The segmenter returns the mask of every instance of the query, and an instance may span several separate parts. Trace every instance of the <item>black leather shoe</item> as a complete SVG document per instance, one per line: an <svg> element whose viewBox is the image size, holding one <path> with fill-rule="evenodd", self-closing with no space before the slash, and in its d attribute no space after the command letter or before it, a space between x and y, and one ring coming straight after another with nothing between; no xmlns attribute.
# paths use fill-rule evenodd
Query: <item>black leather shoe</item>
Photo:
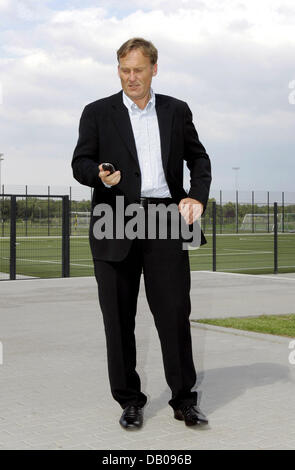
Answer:
<svg viewBox="0 0 295 470"><path fill-rule="evenodd" d="M195 425L203 424L208 424L208 420L205 416L196 405L187 405L187 406L180 408L182 409L174 410L174 415L175 419L182 420L184 420L186 425L190 426Z"/></svg>
<svg viewBox="0 0 295 470"><path fill-rule="evenodd" d="M132 405L128 405L124 410L119 422L120 422L121 426L125 428L139 428L142 426L143 420L143 411L141 407Z"/></svg>

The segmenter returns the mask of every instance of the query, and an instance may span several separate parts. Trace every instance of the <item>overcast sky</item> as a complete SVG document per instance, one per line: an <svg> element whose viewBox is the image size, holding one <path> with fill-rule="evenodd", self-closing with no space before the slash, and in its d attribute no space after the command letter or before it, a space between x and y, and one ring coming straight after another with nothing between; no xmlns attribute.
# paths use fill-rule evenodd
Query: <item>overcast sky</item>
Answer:
<svg viewBox="0 0 295 470"><path fill-rule="evenodd" d="M233 189L235 185L234 167L238 167L238 187L242 190L264 190L295 191L295 130L295 89L289 88L295 78L295 0L127 0L100 1L32 0L0 0L0 76L2 100L0 107L0 153L5 153L2 165L2 184L79 185L73 178L70 163L77 140L79 119L84 106L90 102L117 92L121 89L117 72L116 51L129 37L140 36L151 40L159 50L158 73L152 84L154 91L177 97L189 103L199 135L211 159L213 176L212 189Z"/></svg>

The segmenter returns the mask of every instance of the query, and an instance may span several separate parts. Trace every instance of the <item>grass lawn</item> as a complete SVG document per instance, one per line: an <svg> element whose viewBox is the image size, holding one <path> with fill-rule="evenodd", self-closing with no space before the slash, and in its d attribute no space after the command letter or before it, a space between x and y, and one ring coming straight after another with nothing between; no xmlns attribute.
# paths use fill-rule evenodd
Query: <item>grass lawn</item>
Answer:
<svg viewBox="0 0 295 470"><path fill-rule="evenodd" d="M28 226L28 236L26 236L24 225L18 224L16 242L16 274L44 278L61 276L61 268L62 242L60 226L50 226L49 235L47 226L41 225ZM270 274L274 272L273 234L252 234L218 234L216 242L216 271L250 274ZM93 264L89 244L87 230L76 230L72 228L70 240L70 276L93 276ZM295 233L279 233L278 238L278 261L279 273L295 272ZM189 250L190 267L192 271L197 270L207 270L212 271L212 234L206 234L207 244L195 250ZM10 241L7 233L3 238L0 232L0 273L9 273L10 247Z"/></svg>
<svg viewBox="0 0 295 470"><path fill-rule="evenodd" d="M195 322L220 326L251 331L290 337L295 337L295 314L290 314L288 315L263 315L256 317L252 317L234 318L232 317L220 319L208 319L194 320Z"/></svg>

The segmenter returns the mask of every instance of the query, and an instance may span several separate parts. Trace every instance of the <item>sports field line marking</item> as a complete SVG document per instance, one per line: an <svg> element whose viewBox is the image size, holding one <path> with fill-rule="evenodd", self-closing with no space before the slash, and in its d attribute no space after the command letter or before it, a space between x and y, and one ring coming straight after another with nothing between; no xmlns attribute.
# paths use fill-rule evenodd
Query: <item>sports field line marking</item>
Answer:
<svg viewBox="0 0 295 470"><path fill-rule="evenodd" d="M253 254L257 255L264 254L273 254L273 251L246 251L248 252L230 253L216 253L217 257L222 256L246 255ZM200 257L203 256L207 256L211 255L211 253L209 254L190 254L190 256L196 256Z"/></svg>
<svg viewBox="0 0 295 470"><path fill-rule="evenodd" d="M41 236L16 236L16 239L30 240L31 239L62 239L62 235L52 236L54 235ZM83 235L79 236L70 236L71 241L72 240L79 239L86 239L89 237L86 235ZM5 237L0 237L0 240L10 240L10 237L8 236L3 236Z"/></svg>
<svg viewBox="0 0 295 470"><path fill-rule="evenodd" d="M17 258L16 261L26 261L36 263L44 263L57 264L61 264L61 260L43 260L33 259ZM8 260L11 258L6 257L2 257L2 259Z"/></svg>
<svg viewBox="0 0 295 470"><path fill-rule="evenodd" d="M241 252L242 254L245 253L273 253L273 251L264 251L256 250L258 251L253 250L241 249L234 249L220 248L223 250L230 251Z"/></svg>
<svg viewBox="0 0 295 470"><path fill-rule="evenodd" d="M82 258L75 258L73 259L72 257L73 261L91 261L92 259L88 257L89 258L80 259Z"/></svg>
<svg viewBox="0 0 295 470"><path fill-rule="evenodd" d="M251 270L268 269L273 269L273 264L272 266L268 266L248 267L250 266L246 267L232 268L227 269L225 268L223 272L229 271L230 272L239 270L243 269L244 270ZM295 266L292 266L289 265L285 266L279 266L282 268L295 268ZM220 270L219 272L221 272Z"/></svg>
<svg viewBox="0 0 295 470"><path fill-rule="evenodd" d="M250 236L248 237L259 236L274 236L274 232L266 232L260 233L256 232L252 233L246 233L244 234L240 232L230 233L218 233L217 231L216 235L219 236L238 236L245 237ZM294 232L278 232L278 235L291 236L295 237L294 236ZM205 231L204 235L210 237L212 237L212 233L206 233Z"/></svg>
<svg viewBox="0 0 295 470"><path fill-rule="evenodd" d="M88 265L86 264L72 263L70 263L70 266L76 266L87 267L91 267L92 269L93 265L93 264Z"/></svg>
<svg viewBox="0 0 295 470"><path fill-rule="evenodd" d="M250 238L246 238L246 237L244 238L239 238L239 240L244 241L251 241L249 240L254 241ZM264 240L262 239L259 239L255 240L255 242L260 241L260 242L264 242ZM284 234L280 234L278 235L282 235ZM272 241L271 239L270 242ZM286 235L285 233L284 235Z"/></svg>
<svg viewBox="0 0 295 470"><path fill-rule="evenodd" d="M267 275L259 275L249 274L237 273L221 271L220 271L219 271L197 270L199 271L191 271L191 273L195 272L198 273L200 272L214 274L220 274L236 276L249 277L251 276L256 278L257 279L263 278L266 279L285 280L295 281L295 276L294 278L280 277L281 276L275 277L277 276L273 274ZM246 269L244 268L239 268L242 269ZM259 269L263 269L261 268L256 268ZM272 268L274 267L269 267Z"/></svg>
<svg viewBox="0 0 295 470"><path fill-rule="evenodd" d="M23 261L32 262L36 264L39 263L57 264L61 264L61 260L36 260L20 258L17 258L17 261ZM76 266L89 267L93 267L93 265L82 264L74 263L70 263L70 266ZM9 260L9 258L8 257L4 257L1 259Z"/></svg>
<svg viewBox="0 0 295 470"><path fill-rule="evenodd" d="M62 237L62 235L58 236L53 236L49 235L51 236L16 236L16 239L21 240L25 240L30 241L32 239L61 239ZM10 237L0 237L0 241L1 240L7 239L10 240Z"/></svg>

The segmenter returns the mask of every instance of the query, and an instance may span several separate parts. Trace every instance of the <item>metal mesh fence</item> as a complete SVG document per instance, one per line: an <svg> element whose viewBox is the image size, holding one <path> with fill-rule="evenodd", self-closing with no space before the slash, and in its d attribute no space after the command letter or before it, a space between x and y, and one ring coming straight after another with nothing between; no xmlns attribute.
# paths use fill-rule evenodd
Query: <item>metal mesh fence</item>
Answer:
<svg viewBox="0 0 295 470"><path fill-rule="evenodd" d="M198 251L190 253L191 269L204 269L230 272L260 274L270 274L276 272L295 272L295 204L277 204L277 213L275 217L275 203L263 204L259 203L253 204L242 203L234 204L230 202L222 206L215 202L209 202L205 215L201 218L201 225L208 243ZM275 244L275 234L277 230L277 241ZM214 238L214 228L216 233Z"/></svg>
<svg viewBox="0 0 295 470"><path fill-rule="evenodd" d="M281 211L281 225L282 226L278 225L278 268L279 272L290 272L295 271L295 205L285 203L284 208L284 212Z"/></svg>
<svg viewBox="0 0 295 470"><path fill-rule="evenodd" d="M0 240L0 279L18 279L59 277L68 275L69 254L68 243L69 238L68 231L69 210L68 196L28 196L2 195L0 206L1 235Z"/></svg>
<svg viewBox="0 0 295 470"><path fill-rule="evenodd" d="M0 280L37 277L42 278L66 276L93 276L93 264L88 241L91 204L90 199L74 199L72 191L72 199L67 195L0 195ZM269 197L267 204L259 202L231 202L209 201L206 212L201 219L201 226L208 242L198 250L189 250L191 270L213 270L229 272L261 274L279 272L295 272L295 203L288 203L284 200L276 204L277 214L275 216L275 204Z"/></svg>
<svg viewBox="0 0 295 470"><path fill-rule="evenodd" d="M0 246L0 279L9 279L10 261L10 215L11 207L10 198L4 197L4 194L0 199L0 241L1 239Z"/></svg>
<svg viewBox="0 0 295 470"><path fill-rule="evenodd" d="M84 200L80 201L72 199L70 206L70 242L71 276L86 276L93 275L93 264L88 240L91 205L90 200Z"/></svg>
<svg viewBox="0 0 295 470"><path fill-rule="evenodd" d="M50 197L39 198L27 196L29 197L16 197L16 204L17 209L16 216L16 271L18 275L37 277L60 277L62 273L62 258L61 254L62 246L62 199Z"/></svg>

